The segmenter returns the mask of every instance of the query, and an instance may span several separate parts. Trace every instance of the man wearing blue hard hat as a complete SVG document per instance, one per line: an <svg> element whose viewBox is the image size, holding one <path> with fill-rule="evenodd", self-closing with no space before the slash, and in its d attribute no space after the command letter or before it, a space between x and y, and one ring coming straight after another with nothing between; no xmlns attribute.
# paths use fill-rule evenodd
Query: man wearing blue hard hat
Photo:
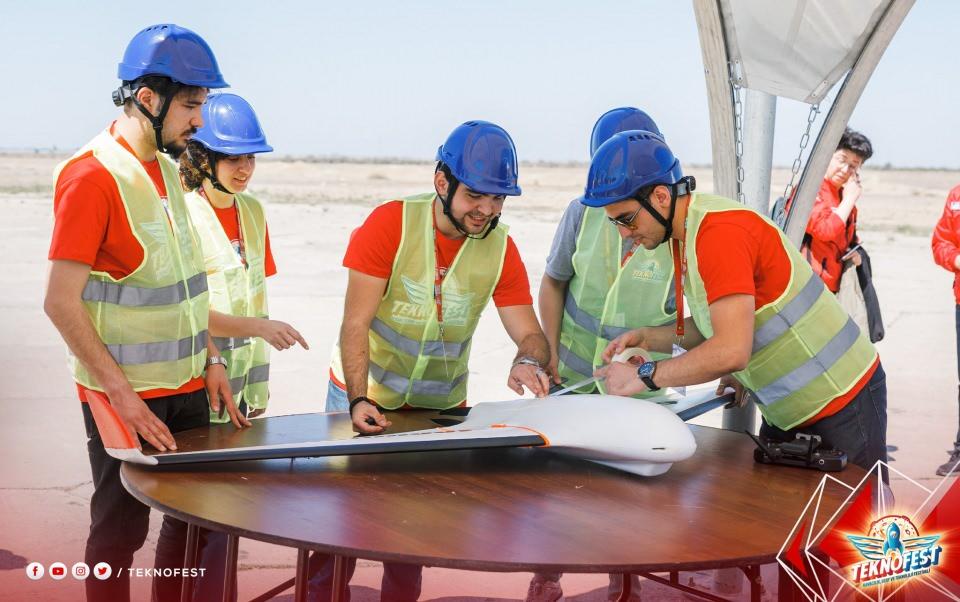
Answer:
<svg viewBox="0 0 960 602"><path fill-rule="evenodd" d="M482 311L492 298L506 330L517 346L506 384L519 395L526 388L539 397L547 394L549 383L544 369L549 359L548 345L534 313L526 271L517 249L500 218L506 196L519 196L516 149L505 129L486 121L470 121L457 127L438 150L432 192L385 203L376 208L352 235L343 263L350 270L339 342L333 353L326 411L349 411L355 429L363 433L380 433L391 424L380 411L418 408L445 409L466 404L468 367L472 338ZM421 566L385 562L381 599L393 601L417 600L420 590ZM311 600L327 599L333 575L333 560L317 554L312 560Z"/></svg>
<svg viewBox="0 0 960 602"><path fill-rule="evenodd" d="M188 213L175 162L193 133L203 125L201 110L209 89L227 87L211 49L198 34L170 23L145 28L131 40L117 70L121 85L112 95L121 112L116 121L55 170L54 227L49 253L51 263L44 309L67 343L70 369L82 401L105 396L127 431L162 451L177 448L172 433L209 424L209 407L224 408L237 427L246 422L233 403L226 373L208 336L209 296L203 260ZM129 569L135 552L145 543L149 525L149 508L132 497L120 482L120 461L108 456L88 403L82 403L94 488L85 560L91 566L104 561L111 565L114 578L85 580L87 600L129 600ZM186 524L165 515L157 546L156 567L182 567ZM154 579L154 599L179 599L180 578Z"/></svg>
<svg viewBox="0 0 960 602"><path fill-rule="evenodd" d="M636 240L650 250L669 242L673 249L675 277L683 283L683 296L678 296L678 317L675 325L640 328L617 337L602 354L605 363L628 346L668 353L675 343L690 351L675 358L645 362L639 367L616 361L598 371L612 394L634 395L643 391L697 384L721 378L721 388L729 384L739 387L738 402L743 402L745 390L756 400L763 417L761 436L791 441L798 432L821 436L825 445L845 450L851 462L868 469L886 457L886 378L876 350L810 268L808 263L770 220L734 200L695 192L695 180L683 176L678 159L660 136L649 132L634 131L617 134L601 146L593 157L582 203L604 209L610 221L617 225L622 236ZM684 296L693 317L682 320Z"/></svg>
<svg viewBox="0 0 960 602"><path fill-rule="evenodd" d="M539 295L540 318L551 349L551 361L548 371L556 384L570 385L590 379L595 369L602 364L601 355L613 338L633 328L674 323L676 310L670 246L661 246L649 251L630 238L621 239L616 226L608 221L602 208L585 206L578 198L570 202L557 227L548 257ZM645 130L660 134L655 121L641 109L622 106L605 112L593 126L590 144L591 157L610 136L626 130ZM563 596L559 573L539 573L530 581L526 602L554 602ZM617 600L622 589L622 574L611 574L607 597ZM603 383L590 383L571 392L577 393L607 392ZM640 585L638 577L633 577L630 600L639 600ZM654 359L662 359L670 355L654 353ZM656 395L646 392L639 396Z"/></svg>

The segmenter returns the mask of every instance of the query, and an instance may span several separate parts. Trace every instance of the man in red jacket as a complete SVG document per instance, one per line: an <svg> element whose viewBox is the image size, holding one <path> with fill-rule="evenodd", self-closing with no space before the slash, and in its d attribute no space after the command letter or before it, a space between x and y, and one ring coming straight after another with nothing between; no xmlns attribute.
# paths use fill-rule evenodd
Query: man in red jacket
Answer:
<svg viewBox="0 0 960 602"><path fill-rule="evenodd" d="M956 320L958 352L958 376L960 376L960 185L950 191L947 197L944 211L934 230L932 238L932 249L935 262L945 269L955 274L954 287L954 292L956 300ZM938 467L937 474L943 476L947 475L958 476L958 462L960 462L960 431L959 429L953 449L947 462ZM958 389L958 405L960 405L960 389Z"/></svg>
<svg viewBox="0 0 960 602"><path fill-rule="evenodd" d="M855 206L861 195L860 168L873 154L872 144L864 135L847 128L844 132L829 165L819 191L807 225L802 251L814 270L832 292L837 293L840 286L840 279L844 265L844 256L859 242L856 232L857 210ZM849 258L858 266L861 260L858 253L853 253Z"/></svg>

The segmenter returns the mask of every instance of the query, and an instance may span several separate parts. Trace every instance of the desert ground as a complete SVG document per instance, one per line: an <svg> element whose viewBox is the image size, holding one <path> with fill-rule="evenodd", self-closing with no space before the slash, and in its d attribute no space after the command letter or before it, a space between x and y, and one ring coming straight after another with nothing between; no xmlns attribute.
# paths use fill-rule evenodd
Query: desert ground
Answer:
<svg viewBox="0 0 960 602"><path fill-rule="evenodd" d="M4 460L0 474L0 576L0 592L25 592L16 599L80 600L82 585L74 580L27 582L22 571L25 562L82 561L92 488L79 403L65 364L62 340L41 311L52 217L51 171L62 157L39 153L0 155L0 309L0 361L6 376L0 383L0 402L5 418L0 429L0 447ZM946 192L960 181L960 171L865 169L860 210L861 237L873 260L875 281L887 329L886 339L878 345L888 377L889 428L894 484L899 500L919 496L912 482L931 488L939 481L933 470L943 462L957 429L957 381L951 276L932 262L929 233L941 212ZM340 324L346 277L341 261L349 234L379 201L430 190L433 164L386 161L354 162L278 159L260 161L251 189L266 205L271 238L279 272L269 283L271 317L292 323L310 343L310 351L295 348L272 356L270 415L323 411L329 354ZM580 194L586 174L585 165L520 165L524 196L506 201L503 218L524 257L535 298L554 227L569 201ZM513 398L504 381L515 349L489 308L474 339L469 395L471 402ZM482 574L428 568L425 574L423 599L514 599L523 598L529 574ZM292 575L294 551L245 540L241 541L240 599L248 599ZM603 600L604 576L570 576L563 581L569 600ZM381 575L376 563L362 561L355 580L354 600L374 599ZM160 515L154 512L149 540L135 559L134 567L151 567ZM697 177L699 190L712 190L710 169L693 167L686 171ZM150 579L133 579L134 599L147 599ZM644 583L645 599L674 599L654 584ZM780 168L774 172L773 190L782 191L788 172ZM698 423L719 426L719 411L700 418Z"/></svg>

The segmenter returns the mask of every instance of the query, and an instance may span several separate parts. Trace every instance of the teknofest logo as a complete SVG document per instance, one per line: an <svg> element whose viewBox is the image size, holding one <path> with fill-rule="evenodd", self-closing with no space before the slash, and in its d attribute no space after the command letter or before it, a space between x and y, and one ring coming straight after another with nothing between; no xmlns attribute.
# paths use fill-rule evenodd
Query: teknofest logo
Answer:
<svg viewBox="0 0 960 602"><path fill-rule="evenodd" d="M933 567L939 566L942 558L943 547L935 544L940 538L940 534L921 536L913 522L905 515L888 515L873 521L866 536L847 534L848 539L866 560L856 564L851 569L851 578L862 587L868 587L929 573Z"/></svg>
<svg viewBox="0 0 960 602"><path fill-rule="evenodd" d="M779 580L779 594L789 599L798 599L797 592L811 602L830 602L837 599L862 599L878 602L889 600L903 589L903 600L960 600L960 479L946 477L931 488L880 462L859 481L844 481L827 474L822 480L777 555L777 560L788 579ZM887 484L884 473L888 473L893 489Z"/></svg>

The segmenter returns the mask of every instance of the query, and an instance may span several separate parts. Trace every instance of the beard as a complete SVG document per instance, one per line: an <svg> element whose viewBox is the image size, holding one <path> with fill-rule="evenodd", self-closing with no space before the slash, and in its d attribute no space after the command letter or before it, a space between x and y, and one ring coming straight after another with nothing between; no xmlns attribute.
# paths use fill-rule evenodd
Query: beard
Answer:
<svg viewBox="0 0 960 602"><path fill-rule="evenodd" d="M165 140L163 142L164 148L164 152L176 160L186 151L186 144L193 135L197 132L197 128L191 128L184 133L188 135L187 138L183 143L176 140L169 141Z"/></svg>

